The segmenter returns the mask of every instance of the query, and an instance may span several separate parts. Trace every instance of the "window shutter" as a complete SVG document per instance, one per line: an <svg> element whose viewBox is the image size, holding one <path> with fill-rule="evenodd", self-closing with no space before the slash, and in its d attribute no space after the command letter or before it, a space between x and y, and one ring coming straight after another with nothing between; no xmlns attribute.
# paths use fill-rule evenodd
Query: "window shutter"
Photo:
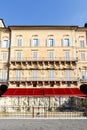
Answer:
<svg viewBox="0 0 87 130"><path fill-rule="evenodd" d="M46 47L47 45L48 39L46 39Z"/></svg>
<svg viewBox="0 0 87 130"><path fill-rule="evenodd" d="M40 46L40 39L38 39L38 46Z"/></svg>
<svg viewBox="0 0 87 130"><path fill-rule="evenodd" d="M55 46L55 39L53 39L53 46Z"/></svg>
<svg viewBox="0 0 87 130"><path fill-rule="evenodd" d="M32 48L32 39L30 39L30 45Z"/></svg>
<svg viewBox="0 0 87 130"><path fill-rule="evenodd" d="M64 40L62 38L61 40L61 46L63 46L63 44Z"/></svg>

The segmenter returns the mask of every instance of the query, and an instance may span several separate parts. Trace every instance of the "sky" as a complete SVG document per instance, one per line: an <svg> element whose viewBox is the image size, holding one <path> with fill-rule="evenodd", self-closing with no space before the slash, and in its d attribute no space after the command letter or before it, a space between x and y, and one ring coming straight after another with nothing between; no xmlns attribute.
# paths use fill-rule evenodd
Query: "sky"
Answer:
<svg viewBox="0 0 87 130"><path fill-rule="evenodd" d="M6 25L6 26L13 25L73 25L84 26L84 25L87 21L87 0L0 0L0 18L3 19Z"/></svg>

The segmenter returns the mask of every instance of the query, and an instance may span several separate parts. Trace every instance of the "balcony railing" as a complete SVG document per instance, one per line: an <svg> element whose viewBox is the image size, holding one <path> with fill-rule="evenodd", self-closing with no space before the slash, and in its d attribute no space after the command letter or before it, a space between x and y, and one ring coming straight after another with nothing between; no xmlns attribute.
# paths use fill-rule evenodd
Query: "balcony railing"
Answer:
<svg viewBox="0 0 87 130"><path fill-rule="evenodd" d="M20 58L14 57L9 60L12 62L26 62L33 61L31 62L44 61L62 61L60 62L64 61L68 62L73 61L77 61L77 58L71 57L67 58L63 57L55 57L51 58L45 57L40 57L34 58L30 57L26 57Z"/></svg>
<svg viewBox="0 0 87 130"><path fill-rule="evenodd" d="M55 78L47 77L43 78L39 77L12 77L8 79L10 80L9 81L22 82L24 82L33 81L31 82L36 81L56 81L67 82L71 81L69 82L74 81L78 81L78 78L74 77L69 77L71 78L64 77L60 78L54 77Z"/></svg>

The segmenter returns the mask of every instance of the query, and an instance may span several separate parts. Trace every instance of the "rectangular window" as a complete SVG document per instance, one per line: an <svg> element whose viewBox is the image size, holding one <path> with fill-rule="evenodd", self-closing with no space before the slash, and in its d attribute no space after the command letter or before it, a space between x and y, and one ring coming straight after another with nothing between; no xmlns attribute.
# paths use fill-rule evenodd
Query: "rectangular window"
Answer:
<svg viewBox="0 0 87 130"><path fill-rule="evenodd" d="M38 56L38 55L37 51L32 51L32 60L37 60Z"/></svg>
<svg viewBox="0 0 87 130"><path fill-rule="evenodd" d="M70 81L70 70L66 70L66 80L69 81Z"/></svg>
<svg viewBox="0 0 87 130"><path fill-rule="evenodd" d="M49 80L53 81L54 79L54 70L49 70Z"/></svg>
<svg viewBox="0 0 87 130"><path fill-rule="evenodd" d="M79 43L80 41L80 46L81 48L85 47L85 45L84 40L80 40Z"/></svg>
<svg viewBox="0 0 87 130"><path fill-rule="evenodd" d="M54 52L53 51L49 51L48 54L49 60L53 60L54 58Z"/></svg>
<svg viewBox="0 0 87 130"><path fill-rule="evenodd" d="M19 51L16 53L16 57L19 62L21 59L21 51Z"/></svg>
<svg viewBox="0 0 87 130"><path fill-rule="evenodd" d="M17 45L18 47L22 46L22 40L23 39L19 38L17 40Z"/></svg>
<svg viewBox="0 0 87 130"><path fill-rule="evenodd" d="M21 75L21 70L16 70L16 80L19 81L20 81Z"/></svg>
<svg viewBox="0 0 87 130"><path fill-rule="evenodd" d="M83 60L84 62L85 58L85 52L81 52L80 56L81 54L81 60Z"/></svg>
<svg viewBox="0 0 87 130"><path fill-rule="evenodd" d="M65 51L65 60L70 60L70 51Z"/></svg>
<svg viewBox="0 0 87 130"><path fill-rule="evenodd" d="M83 70L81 71L82 79L83 81L87 81L87 70Z"/></svg>
<svg viewBox="0 0 87 130"><path fill-rule="evenodd" d="M2 81L6 81L7 77L7 71L6 70L2 70L1 75L2 79L1 77Z"/></svg>
<svg viewBox="0 0 87 130"><path fill-rule="evenodd" d="M47 42L47 46L49 47L54 46L54 39L48 39Z"/></svg>
<svg viewBox="0 0 87 130"><path fill-rule="evenodd" d="M8 48L9 46L9 41L7 40L3 40L2 43L2 48Z"/></svg>
<svg viewBox="0 0 87 130"><path fill-rule="evenodd" d="M33 80L37 80L37 70L32 70L32 78Z"/></svg>
<svg viewBox="0 0 87 130"><path fill-rule="evenodd" d="M34 39L32 39L31 46L36 47L38 46L38 41L40 41L36 38Z"/></svg>
<svg viewBox="0 0 87 130"><path fill-rule="evenodd" d="M70 42L69 38L65 38L61 41L63 42L62 45L63 46L70 46Z"/></svg>
<svg viewBox="0 0 87 130"><path fill-rule="evenodd" d="M7 52L2 52L2 61L7 61Z"/></svg>

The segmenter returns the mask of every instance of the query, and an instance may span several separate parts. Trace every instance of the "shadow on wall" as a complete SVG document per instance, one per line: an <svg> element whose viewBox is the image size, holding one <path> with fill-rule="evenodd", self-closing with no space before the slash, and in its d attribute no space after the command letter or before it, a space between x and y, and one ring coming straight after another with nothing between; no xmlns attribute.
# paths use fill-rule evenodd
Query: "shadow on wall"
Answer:
<svg viewBox="0 0 87 130"><path fill-rule="evenodd" d="M87 84L83 84L80 86L80 90L85 94L86 94L87 97Z"/></svg>
<svg viewBox="0 0 87 130"><path fill-rule="evenodd" d="M1 85L0 88L0 97L2 95L7 91L8 87L7 85Z"/></svg>

